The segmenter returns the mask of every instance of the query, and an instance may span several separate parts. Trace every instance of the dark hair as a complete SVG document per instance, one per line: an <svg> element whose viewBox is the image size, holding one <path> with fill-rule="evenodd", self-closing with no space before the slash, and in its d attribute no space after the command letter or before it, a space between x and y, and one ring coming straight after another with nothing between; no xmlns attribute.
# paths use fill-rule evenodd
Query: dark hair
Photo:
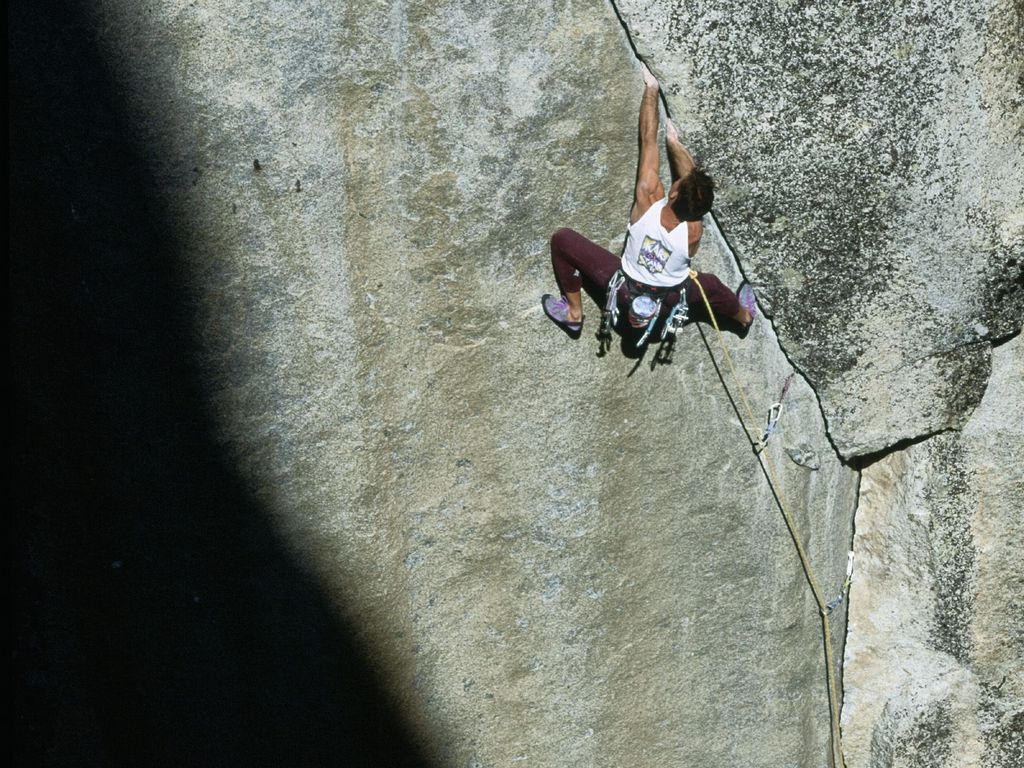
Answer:
<svg viewBox="0 0 1024 768"><path fill-rule="evenodd" d="M701 219L703 215L710 211L713 203L714 195L714 183L710 176L702 170L696 168L680 181L677 197L671 205L671 209L680 220L689 221L696 221Z"/></svg>

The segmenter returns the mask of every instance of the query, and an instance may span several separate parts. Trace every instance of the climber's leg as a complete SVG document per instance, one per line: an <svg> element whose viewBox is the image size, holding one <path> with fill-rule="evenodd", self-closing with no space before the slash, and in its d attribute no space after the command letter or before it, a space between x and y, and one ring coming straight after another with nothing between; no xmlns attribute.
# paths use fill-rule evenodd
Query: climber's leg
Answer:
<svg viewBox="0 0 1024 768"><path fill-rule="evenodd" d="M555 232L551 239L551 257L557 283L568 304L568 321L579 322L582 317L581 288L584 277L598 286L604 287L619 266L619 259L610 252L590 241L571 229L563 228Z"/></svg>
<svg viewBox="0 0 1024 768"><path fill-rule="evenodd" d="M752 321L752 317L748 309L742 306L736 294L726 286L714 275L710 273L698 273L697 278L707 295L708 301L717 318L731 318L745 327L749 326ZM687 299L689 306L699 312L704 309L704 303L699 289L693 280L687 282Z"/></svg>

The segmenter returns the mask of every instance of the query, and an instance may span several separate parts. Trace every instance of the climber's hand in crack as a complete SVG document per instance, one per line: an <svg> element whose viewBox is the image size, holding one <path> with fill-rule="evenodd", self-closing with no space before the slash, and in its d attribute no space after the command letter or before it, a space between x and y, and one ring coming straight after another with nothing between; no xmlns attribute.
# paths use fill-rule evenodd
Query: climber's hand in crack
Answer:
<svg viewBox="0 0 1024 768"><path fill-rule="evenodd" d="M681 143L679 139L678 131L672 120L666 117L665 121L666 147L674 187L679 180L688 176L696 167L693 157Z"/></svg>
<svg viewBox="0 0 1024 768"><path fill-rule="evenodd" d="M645 63L641 62L641 72L645 87L650 88L658 89L660 88L658 80L655 77Z"/></svg>
<svg viewBox="0 0 1024 768"><path fill-rule="evenodd" d="M665 120L666 141L678 143L679 141L679 134L672 120L667 118Z"/></svg>

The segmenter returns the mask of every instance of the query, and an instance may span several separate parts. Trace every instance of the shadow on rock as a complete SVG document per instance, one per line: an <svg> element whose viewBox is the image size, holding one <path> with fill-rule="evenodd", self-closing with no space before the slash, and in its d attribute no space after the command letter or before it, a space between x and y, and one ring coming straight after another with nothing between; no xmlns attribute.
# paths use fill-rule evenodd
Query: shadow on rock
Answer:
<svg viewBox="0 0 1024 768"><path fill-rule="evenodd" d="M182 289L175 232L146 168L146 157L160 148L139 146L93 42L97 35L81 8L69 2L58 8L18 2L9 9L12 356L14 372L14 646L15 764L60 766L267 765L427 766L375 679L348 626L333 612L319 586L285 548L212 437L188 294Z"/></svg>

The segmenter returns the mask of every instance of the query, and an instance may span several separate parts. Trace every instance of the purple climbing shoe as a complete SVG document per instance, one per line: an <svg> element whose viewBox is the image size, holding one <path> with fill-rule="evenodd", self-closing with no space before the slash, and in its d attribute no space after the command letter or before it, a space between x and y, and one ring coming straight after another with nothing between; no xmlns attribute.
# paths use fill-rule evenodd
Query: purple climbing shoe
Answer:
<svg viewBox="0 0 1024 768"><path fill-rule="evenodd" d="M557 298L549 294L545 294L542 298L542 306L546 315L557 325L565 331L570 337L575 339L579 337L582 329L582 319L577 322L572 322L567 319L568 315L568 302L564 296Z"/></svg>
<svg viewBox="0 0 1024 768"><path fill-rule="evenodd" d="M757 316L757 308L756 297L753 288L748 282L744 281L738 289L737 294L740 305L750 313L750 322L743 326L739 335L741 339L746 337Z"/></svg>
<svg viewBox="0 0 1024 768"><path fill-rule="evenodd" d="M752 321L757 315L757 309L756 298L752 287L748 282L744 281L738 291L738 298L741 306L750 313Z"/></svg>

